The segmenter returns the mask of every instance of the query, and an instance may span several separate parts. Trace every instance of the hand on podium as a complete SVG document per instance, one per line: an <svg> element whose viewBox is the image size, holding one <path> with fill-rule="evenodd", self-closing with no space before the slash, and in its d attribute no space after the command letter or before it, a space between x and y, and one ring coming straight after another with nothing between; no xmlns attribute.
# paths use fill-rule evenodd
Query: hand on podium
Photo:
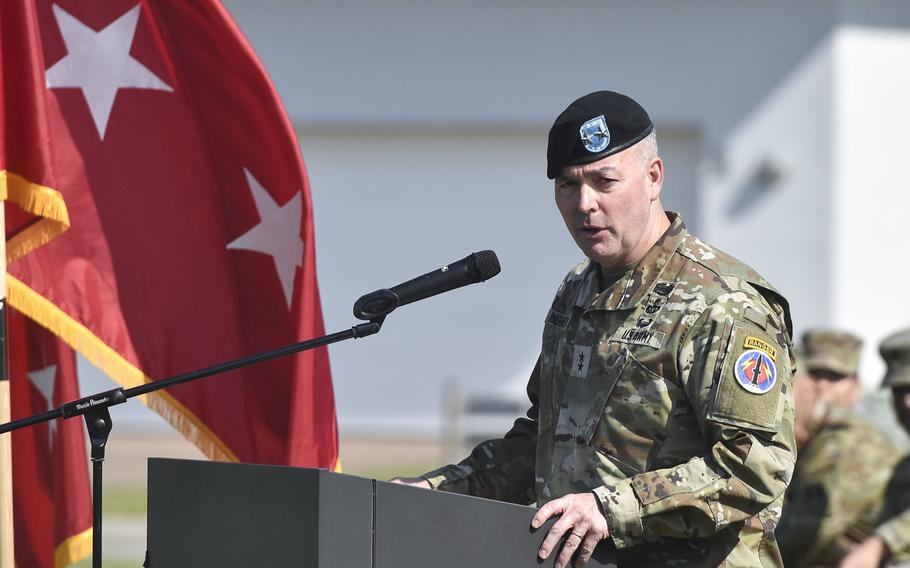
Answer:
<svg viewBox="0 0 910 568"><path fill-rule="evenodd" d="M392 483L400 484L427 489L432 489L429 483L426 479L417 477L416 478L400 477L396 477L388 481Z"/></svg>
<svg viewBox="0 0 910 568"><path fill-rule="evenodd" d="M583 567L590 559L598 543L609 535L609 529L598 500L594 494L590 493L570 494L546 503L537 513L532 520L532 528L538 528L549 518L555 515L561 515L560 519L553 525L541 546L539 553L540 559L546 559L562 537L571 530L554 565L555 568L563 568L569 565L572 556L579 547L581 549L574 565Z"/></svg>

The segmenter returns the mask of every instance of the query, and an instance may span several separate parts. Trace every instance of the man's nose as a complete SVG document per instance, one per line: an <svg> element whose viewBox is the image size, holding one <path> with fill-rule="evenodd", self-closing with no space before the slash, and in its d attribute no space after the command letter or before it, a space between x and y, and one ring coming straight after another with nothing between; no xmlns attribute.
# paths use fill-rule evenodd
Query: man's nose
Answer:
<svg viewBox="0 0 910 568"><path fill-rule="evenodd" d="M580 212L584 214L588 214L596 210L597 206L596 197L596 193L593 188L586 184L582 184L579 190L578 207Z"/></svg>

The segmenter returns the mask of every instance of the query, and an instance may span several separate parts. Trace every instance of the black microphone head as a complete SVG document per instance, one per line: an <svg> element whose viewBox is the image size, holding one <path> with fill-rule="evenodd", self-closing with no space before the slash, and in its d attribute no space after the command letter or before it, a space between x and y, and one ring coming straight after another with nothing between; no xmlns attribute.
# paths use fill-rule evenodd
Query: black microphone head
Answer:
<svg viewBox="0 0 910 568"><path fill-rule="evenodd" d="M495 276L500 273L501 267L496 254L491 249L474 253L470 256L474 259L473 267L476 272L471 276L476 277L475 282L480 281L485 281Z"/></svg>
<svg viewBox="0 0 910 568"><path fill-rule="evenodd" d="M382 289L363 296L356 301L353 308L353 312L355 317L362 320L372 320L382 317L395 310L399 304L399 299L397 295L386 289Z"/></svg>

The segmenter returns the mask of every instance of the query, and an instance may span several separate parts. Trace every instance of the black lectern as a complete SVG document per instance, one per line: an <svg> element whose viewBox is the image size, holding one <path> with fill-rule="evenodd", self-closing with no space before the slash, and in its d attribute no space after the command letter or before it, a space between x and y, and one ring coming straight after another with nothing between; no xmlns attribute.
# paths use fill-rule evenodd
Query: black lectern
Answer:
<svg viewBox="0 0 910 568"><path fill-rule="evenodd" d="M535 555L552 521L533 533L529 524L536 509L488 500L414 488L320 470L284 467L151 458L148 464L148 568L217 567L388 568L535 568L554 565L555 554L542 564ZM597 567L617 566L614 553L603 543L588 566Z"/></svg>

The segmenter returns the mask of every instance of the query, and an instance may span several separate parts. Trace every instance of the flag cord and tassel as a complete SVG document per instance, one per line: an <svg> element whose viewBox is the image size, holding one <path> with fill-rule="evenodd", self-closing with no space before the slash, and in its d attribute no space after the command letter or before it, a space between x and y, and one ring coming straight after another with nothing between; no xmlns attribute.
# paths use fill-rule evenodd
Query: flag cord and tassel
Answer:
<svg viewBox="0 0 910 568"><path fill-rule="evenodd" d="M59 418L67 419L80 415L84 417L92 447L91 454L93 469L93 568L101 568L102 526L102 484L104 452L112 426L109 407L124 403L130 398L146 394L168 387L257 364L292 354L350 339L361 338L378 333L384 320L383 316L369 322L352 326L350 329L248 356L127 389L119 388L99 393L68 402L55 409L21 419L0 424L0 438L8 436L11 431Z"/></svg>

